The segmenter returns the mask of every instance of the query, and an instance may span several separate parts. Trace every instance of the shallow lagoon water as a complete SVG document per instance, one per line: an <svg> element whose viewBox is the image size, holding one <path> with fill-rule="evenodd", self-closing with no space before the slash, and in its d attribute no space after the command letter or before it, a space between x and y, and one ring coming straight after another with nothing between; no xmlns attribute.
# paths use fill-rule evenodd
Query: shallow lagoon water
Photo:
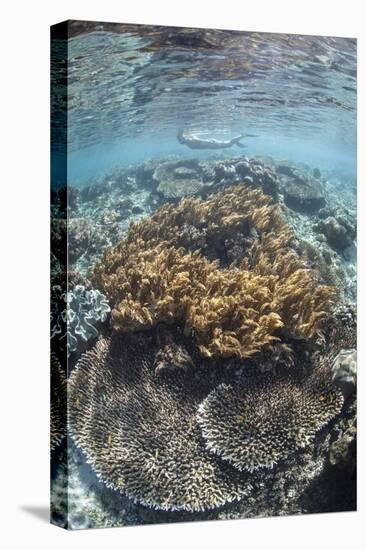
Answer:
<svg viewBox="0 0 366 550"><path fill-rule="evenodd" d="M189 170L199 162L210 176L196 196L204 198L242 181L237 165L259 163L261 170L270 171L276 182L273 197L299 242L297 252L307 258L307 266L321 271L320 282L332 280L339 289L338 316L352 327L356 293L356 41L352 39L222 31L71 22L68 54L67 171L59 170L65 161L64 143L53 142L53 217L67 217L69 225L69 267L78 286L78 295L86 298L78 307L77 333L72 335L73 348L68 350L68 374L72 374L82 354L91 349L99 338L111 337L110 320L96 308L88 277L108 246L113 246L126 236L130 222L146 219L167 203L178 205L180 196L170 197L159 190L158 167L170 162ZM355 509L355 398L353 377L351 393L342 412L318 438L315 456L303 454L290 464L288 475L280 470L270 479L274 490L206 512L155 510L108 488L96 475L83 452L70 437L68 451L64 441L56 452L54 477L53 509L56 523L78 528L290 514ZM252 135L241 140L245 148L234 147L215 150L192 150L177 141L179 129L203 139L227 140L240 133ZM64 496L65 452L68 456L70 476L69 519L64 517ZM62 271L62 259L56 255L53 260L53 275L56 281ZM70 190L68 207L63 210L60 190L66 183ZM302 198L302 186L311 187L309 211ZM55 85L55 105L64 90ZM59 340L55 348L65 352L65 344ZM252 185L262 188L251 171ZM298 344L291 342L301 363ZM64 137L61 118L57 130ZM295 200L289 190L294 188Z"/></svg>
<svg viewBox="0 0 366 550"><path fill-rule="evenodd" d="M264 154L317 164L325 168L336 168L341 164L354 173L356 136L356 41L352 39L209 30L129 26L112 27L114 33L103 30L109 26L102 25L99 29L71 36L68 47L68 145L70 178L81 184L91 175L98 176L110 167L168 154L186 154L175 140L178 127L205 136L224 139L240 133L252 133L259 137L246 140L248 154Z"/></svg>

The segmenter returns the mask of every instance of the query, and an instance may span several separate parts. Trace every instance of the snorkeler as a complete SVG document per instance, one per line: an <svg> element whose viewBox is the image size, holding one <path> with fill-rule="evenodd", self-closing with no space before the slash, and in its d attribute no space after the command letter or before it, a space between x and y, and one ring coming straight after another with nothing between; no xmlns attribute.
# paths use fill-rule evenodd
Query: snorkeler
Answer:
<svg viewBox="0 0 366 550"><path fill-rule="evenodd" d="M239 142L244 137L258 137L251 134L241 134L235 137L230 140L217 140L213 138L206 139L202 139L193 134L186 136L185 137L184 132L181 128L178 132L177 137L179 143L186 145L192 149L215 149L228 148L237 145L237 146L245 149L246 145Z"/></svg>

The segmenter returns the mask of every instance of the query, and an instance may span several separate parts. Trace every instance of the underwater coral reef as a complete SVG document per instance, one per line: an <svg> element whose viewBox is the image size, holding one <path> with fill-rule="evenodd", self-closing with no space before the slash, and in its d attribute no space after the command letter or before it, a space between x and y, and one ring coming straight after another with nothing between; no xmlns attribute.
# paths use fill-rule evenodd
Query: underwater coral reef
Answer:
<svg viewBox="0 0 366 550"><path fill-rule="evenodd" d="M305 265L290 246L292 234L276 206L271 204L271 199L258 190L253 190L242 184L210 196L208 200L187 199L180 202L176 207L169 205L157 210L151 217L131 226L125 239L113 249L108 249L91 276L92 282L107 295L112 305L112 327L122 332L149 329L161 323L179 323L185 335L192 335L202 355L208 357L250 357L263 347L280 338L282 330L295 338L306 338L315 336L330 307L334 289L318 283L316 273ZM243 244L236 260L240 264L221 267L221 263L227 259L227 243L236 238ZM205 257L205 253L217 259L210 261Z"/></svg>
<svg viewBox="0 0 366 550"><path fill-rule="evenodd" d="M356 373L356 340L354 259L355 217L349 202L337 204L321 171L270 159L239 157L203 160L164 158L129 167L73 193L67 208L72 234L68 251L61 249L54 263L52 299L53 370L63 388L67 385L58 360L65 351L70 357L67 386L69 398L67 450L61 444L66 434L58 429L57 408L53 412L54 499L52 511L58 522L73 528L261 516L353 509L355 505ZM63 517L65 452L68 457L73 498L68 519ZM345 230L329 239L323 221L334 217ZM63 219L62 193L54 197L55 218ZM71 255L72 272L64 274L65 253ZM65 225L61 221L54 229L56 242Z"/></svg>
<svg viewBox="0 0 366 550"><path fill-rule="evenodd" d="M107 300L103 294L97 290L83 286L82 284L77 284L72 288L68 287L66 291L61 285L53 285L51 288L51 340L56 339L61 349L66 349L67 356L76 351L79 342L86 342L91 339L95 339L99 335L96 325L104 322L107 318L110 308Z"/></svg>
<svg viewBox="0 0 366 550"><path fill-rule="evenodd" d="M65 403L67 399L67 383L66 374L56 356L52 352L51 357L51 400L50 423L50 447L52 452L62 441L66 435L67 418L66 417Z"/></svg>

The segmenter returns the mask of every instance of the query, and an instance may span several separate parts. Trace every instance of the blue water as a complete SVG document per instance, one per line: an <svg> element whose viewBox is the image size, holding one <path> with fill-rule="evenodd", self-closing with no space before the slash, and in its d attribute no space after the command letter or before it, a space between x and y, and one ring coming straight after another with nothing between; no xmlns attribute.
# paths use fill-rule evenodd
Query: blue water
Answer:
<svg viewBox="0 0 366 550"><path fill-rule="evenodd" d="M244 131L258 136L244 139L247 149L231 148L221 154L269 155L282 159L304 162L322 169L341 171L355 178L356 162L356 43L354 39L241 32L170 29L136 26L116 26L117 32L105 31L102 24L95 30L69 39L68 67L68 184L82 185L117 168L152 158L170 155L206 157L212 155L212 151L192 151L177 142L176 135L179 128L207 137L227 139Z"/></svg>

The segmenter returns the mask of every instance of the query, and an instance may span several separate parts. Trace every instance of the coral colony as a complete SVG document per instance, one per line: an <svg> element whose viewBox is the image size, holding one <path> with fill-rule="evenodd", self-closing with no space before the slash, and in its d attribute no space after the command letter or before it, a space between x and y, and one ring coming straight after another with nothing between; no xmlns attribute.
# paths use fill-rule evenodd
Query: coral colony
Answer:
<svg viewBox="0 0 366 550"><path fill-rule="evenodd" d="M316 274L297 257L290 247L293 235L270 198L242 184L210 196L208 200L184 199L175 206L167 205L156 211L151 217L131 226L125 239L107 251L91 273L91 281L107 295L111 305L112 339L101 341L80 360L70 378L70 432L106 485L123 491L135 501L165 510L207 510L240 498L266 478L277 463L284 463L289 455L311 444L317 432L340 412L343 401L342 393L333 386L331 372L314 364L308 376L286 368L274 376L258 376L255 371L243 382L236 368L246 369L245 363L227 367L227 358L254 359L264 349L286 344L293 338L310 341L316 337L329 312L334 289L319 284ZM161 356L173 342L180 359L175 366ZM239 244L240 255L236 265L230 249L233 239ZM239 476L238 471L262 470L260 474ZM145 349L143 331L149 331L150 349ZM142 351L139 357L132 351L135 346ZM231 254L232 264L224 266ZM159 374L155 368L158 359Z"/></svg>
<svg viewBox="0 0 366 550"><path fill-rule="evenodd" d="M347 342L355 332L352 314L336 314L339 289L328 284L311 261L315 251L309 246L302 249L280 206L256 181L226 185L223 177L222 189L203 198L199 194L159 206L152 215L131 223L123 240L108 248L84 276L71 273L69 291L63 294L61 284L52 288L55 339L73 356L81 342L90 342L73 369L68 382L69 408L68 433L103 486L128 497L132 503L162 511L204 513L237 502L239 517L261 514L293 512L314 478L323 471L329 459L329 439L346 399L352 401L355 384L354 342ZM57 360L53 359L54 388L58 396L52 410L52 449L64 440L58 404L64 398L66 381ZM112 525L120 525L114 508ZM351 453L352 437L343 452ZM269 487L278 487L278 493L268 494ZM284 502L284 482L287 496Z"/></svg>
<svg viewBox="0 0 366 550"><path fill-rule="evenodd" d="M356 221L355 188L334 171L302 162L242 152L246 138L238 134L232 141L186 133L178 135L177 147L217 149L211 156L162 154L110 169L103 175L80 184L53 186L51 197L51 518L53 523L70 529L212 519L240 518L349 510L355 510L356 447ZM97 39L100 31L81 27ZM215 32L206 38L213 49Z"/></svg>

